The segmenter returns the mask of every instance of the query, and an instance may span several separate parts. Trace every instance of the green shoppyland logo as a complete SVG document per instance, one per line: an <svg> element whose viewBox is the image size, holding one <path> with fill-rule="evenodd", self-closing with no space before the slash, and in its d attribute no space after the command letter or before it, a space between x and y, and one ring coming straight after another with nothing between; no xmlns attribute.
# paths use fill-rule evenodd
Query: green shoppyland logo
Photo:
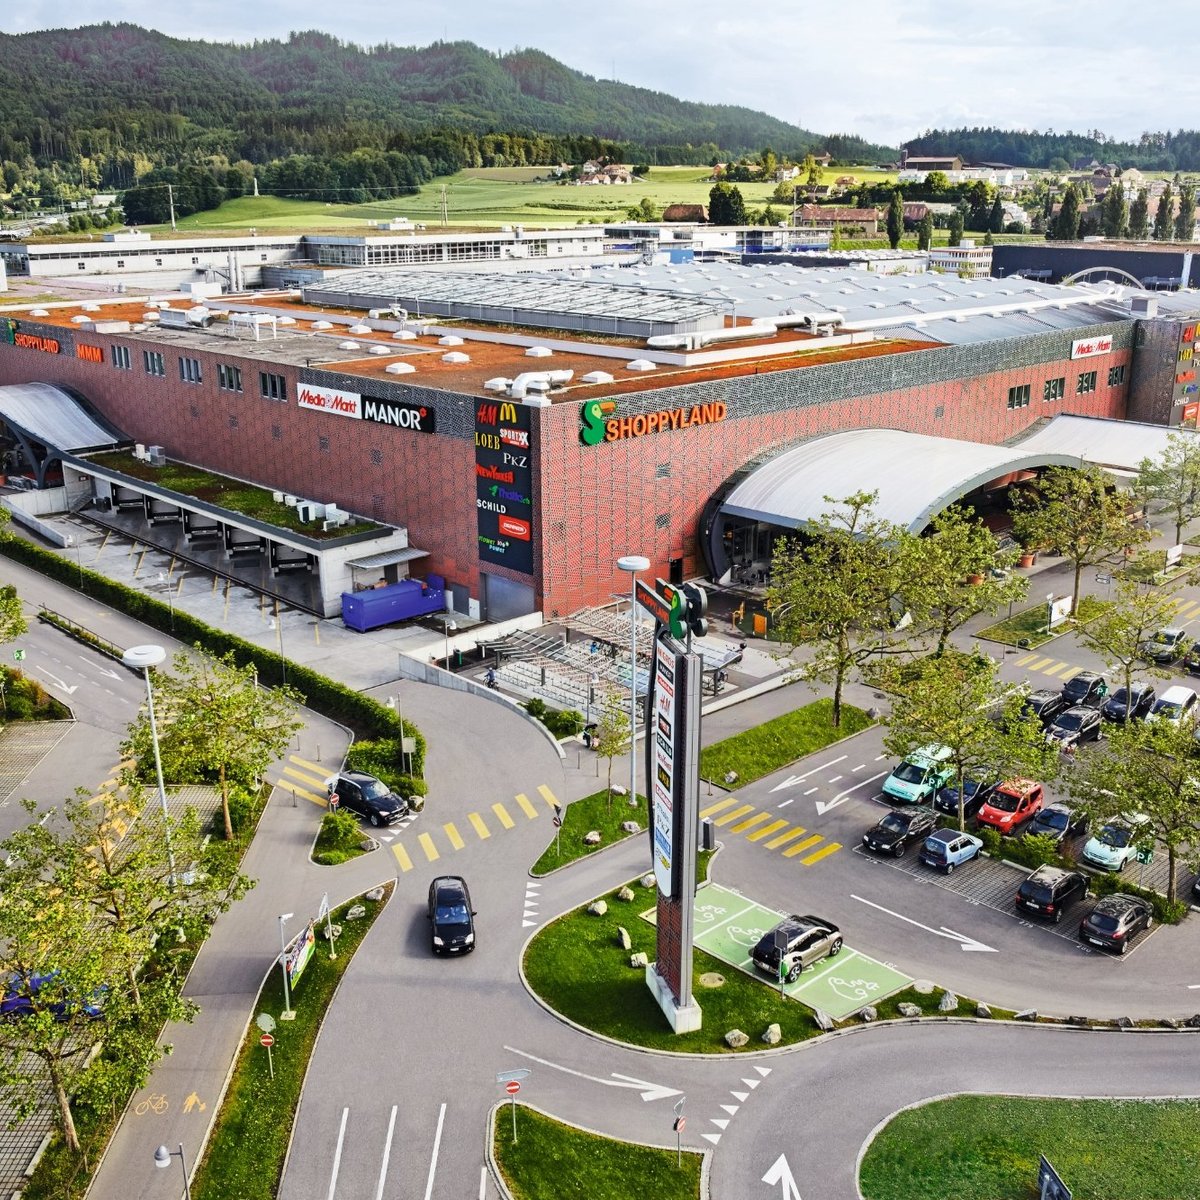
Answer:
<svg viewBox="0 0 1200 1200"><path fill-rule="evenodd" d="M616 410L616 401L592 399L582 405L580 438L584 445L594 446L605 440L608 416Z"/></svg>
<svg viewBox="0 0 1200 1200"><path fill-rule="evenodd" d="M8 344L15 344L15 335L17 328L16 322L9 318L0 323L0 337Z"/></svg>

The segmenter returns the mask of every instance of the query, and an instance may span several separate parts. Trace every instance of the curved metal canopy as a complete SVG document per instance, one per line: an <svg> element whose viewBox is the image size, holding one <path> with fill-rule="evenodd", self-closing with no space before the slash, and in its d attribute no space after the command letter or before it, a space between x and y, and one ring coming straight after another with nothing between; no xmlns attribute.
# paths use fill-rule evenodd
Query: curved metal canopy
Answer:
<svg viewBox="0 0 1200 1200"><path fill-rule="evenodd" d="M858 491L877 491L876 516L919 533L936 513L983 485L1010 474L1055 465L1078 465L1078 458L1066 454L976 443L891 429L851 430L812 439L771 459L734 487L721 506L721 513L797 530L821 515L837 508L837 502Z"/></svg>
<svg viewBox="0 0 1200 1200"><path fill-rule="evenodd" d="M69 453L85 452L115 446L127 440L84 407L78 399L65 390L52 384L34 382L0 386L0 418L12 428L53 451Z"/></svg>

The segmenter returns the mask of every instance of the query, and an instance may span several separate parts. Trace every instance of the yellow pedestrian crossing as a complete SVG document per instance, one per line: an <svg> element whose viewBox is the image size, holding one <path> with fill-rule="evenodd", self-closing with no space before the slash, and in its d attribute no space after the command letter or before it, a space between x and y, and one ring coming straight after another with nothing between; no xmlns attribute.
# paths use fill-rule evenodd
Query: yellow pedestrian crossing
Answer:
<svg viewBox="0 0 1200 1200"><path fill-rule="evenodd" d="M517 803L528 818L532 819L537 816L537 810L525 794L518 794L514 797Z"/></svg>
<svg viewBox="0 0 1200 1200"><path fill-rule="evenodd" d="M462 837L453 823L444 823L443 829L448 839L455 850L462 850L465 845Z"/></svg>
<svg viewBox="0 0 1200 1200"><path fill-rule="evenodd" d="M714 824L718 826L725 826L736 820L745 816L753 811L753 805L746 804L738 806L728 813L714 820Z"/></svg>
<svg viewBox="0 0 1200 1200"><path fill-rule="evenodd" d="M735 833L742 833L765 821L769 820L771 814L764 812L760 812L754 816L737 824L730 827L730 832Z"/></svg>
<svg viewBox="0 0 1200 1200"><path fill-rule="evenodd" d="M430 834L426 833L420 833L417 839L423 850L428 861L433 862L440 858L440 853Z"/></svg>
<svg viewBox="0 0 1200 1200"><path fill-rule="evenodd" d="M783 856L787 858L795 857L823 840L820 835L813 835L783 851Z"/></svg>
<svg viewBox="0 0 1200 1200"><path fill-rule="evenodd" d="M502 803L497 802L492 805L492 809L504 828L509 829L514 828L515 822Z"/></svg>
<svg viewBox="0 0 1200 1200"><path fill-rule="evenodd" d="M824 858L829 856L841 849L841 845L837 843L827 843L826 845L815 851L811 854L801 859L801 863L806 866L812 865Z"/></svg>
<svg viewBox="0 0 1200 1200"><path fill-rule="evenodd" d="M468 818L478 837L482 840L491 836L490 831L479 814L473 812L468 814Z"/></svg>
<svg viewBox="0 0 1200 1200"><path fill-rule="evenodd" d="M753 842L757 842L786 827L788 823L786 820L777 820L751 833L747 834L747 840Z"/></svg>
<svg viewBox="0 0 1200 1200"><path fill-rule="evenodd" d="M545 785L539 785L537 790L551 810L555 809L558 804L557 798L549 787Z"/></svg>
<svg viewBox="0 0 1200 1200"><path fill-rule="evenodd" d="M1075 673L1075 669L1071 664L1059 662L1052 666L1043 670L1041 673L1053 677L1065 677L1066 675Z"/></svg>
<svg viewBox="0 0 1200 1200"><path fill-rule="evenodd" d="M413 868L413 862L402 844L396 843L391 848L393 853L396 858L402 872L407 872Z"/></svg>
<svg viewBox="0 0 1200 1200"><path fill-rule="evenodd" d="M797 837L801 836L807 831L801 827L796 827L786 833L772 839L765 843L767 849L777 849L783 845Z"/></svg>
<svg viewBox="0 0 1200 1200"><path fill-rule="evenodd" d="M734 797L728 797L700 811L701 818L706 818L716 813L735 805L738 800Z"/></svg>
<svg viewBox="0 0 1200 1200"><path fill-rule="evenodd" d="M770 811L754 811L753 805L738 805L736 797L729 797L701 811L702 817L715 813L724 813L713 822L724 827L726 833L743 835L747 841L761 845L766 849L780 852L786 858L800 857L800 864L809 867L844 848L837 842L826 842L822 835L812 833L800 826L789 826L789 822Z"/></svg>

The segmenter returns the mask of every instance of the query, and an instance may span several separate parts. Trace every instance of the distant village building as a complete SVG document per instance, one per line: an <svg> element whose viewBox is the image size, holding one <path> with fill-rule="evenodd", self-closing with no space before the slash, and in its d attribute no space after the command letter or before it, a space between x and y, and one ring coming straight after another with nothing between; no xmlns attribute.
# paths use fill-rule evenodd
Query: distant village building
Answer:
<svg viewBox="0 0 1200 1200"><path fill-rule="evenodd" d="M901 150L900 171L910 170L919 172L940 171L948 173L961 171L964 165L961 156L931 156L909 155L907 150Z"/></svg>
<svg viewBox="0 0 1200 1200"><path fill-rule="evenodd" d="M832 225L861 227L866 237L875 237L878 233L879 214L875 208L855 208L809 204L801 206L798 215L799 221L806 225Z"/></svg>
<svg viewBox="0 0 1200 1200"><path fill-rule="evenodd" d="M663 222L674 222L707 223L709 219L707 206L698 204L671 204L664 209L662 216Z"/></svg>
<svg viewBox="0 0 1200 1200"><path fill-rule="evenodd" d="M960 245L931 248L928 253L928 266L931 271L935 270L958 275L965 278L985 278L990 276L992 264L992 247L974 244L972 239L964 239Z"/></svg>

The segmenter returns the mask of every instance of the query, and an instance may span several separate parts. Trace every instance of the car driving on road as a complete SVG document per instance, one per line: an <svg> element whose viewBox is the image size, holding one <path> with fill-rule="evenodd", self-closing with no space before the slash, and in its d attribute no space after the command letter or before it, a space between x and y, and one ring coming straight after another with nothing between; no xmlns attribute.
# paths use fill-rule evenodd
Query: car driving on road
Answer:
<svg viewBox="0 0 1200 1200"><path fill-rule="evenodd" d="M838 926L818 916L793 914L787 917L761 938L752 951L751 957L756 967L774 979L779 979L781 953L776 944L776 933L782 933L785 940L782 971L787 982L795 982L803 969L824 958L836 956L842 949L843 941Z"/></svg>
<svg viewBox="0 0 1200 1200"><path fill-rule="evenodd" d="M326 782L327 791L337 797L337 805L369 820L373 826L391 825L409 813L409 803L403 798L398 796L384 783L376 777L362 772L345 771L329 778Z"/></svg>
<svg viewBox="0 0 1200 1200"><path fill-rule="evenodd" d="M1133 935L1142 930L1151 928L1153 921L1152 905L1143 898L1121 893L1114 893L1101 899L1082 920L1080 926L1080 938L1091 944L1123 954L1128 950Z"/></svg>
<svg viewBox="0 0 1200 1200"><path fill-rule="evenodd" d="M929 808L917 808L902 812L890 812L862 836L862 841L868 850L902 857L909 845L923 838L933 829L936 822L936 815Z"/></svg>
<svg viewBox="0 0 1200 1200"><path fill-rule="evenodd" d="M922 862L950 874L959 866L977 857L981 850L983 844L981 839L970 834L951 829L943 829L935 832L925 839L919 857Z"/></svg>
<svg viewBox="0 0 1200 1200"><path fill-rule="evenodd" d="M452 953L470 953L475 947L475 931L473 919L475 915L466 882L461 876L444 876L433 879L428 889L427 914L430 924L432 949L435 954Z"/></svg>

